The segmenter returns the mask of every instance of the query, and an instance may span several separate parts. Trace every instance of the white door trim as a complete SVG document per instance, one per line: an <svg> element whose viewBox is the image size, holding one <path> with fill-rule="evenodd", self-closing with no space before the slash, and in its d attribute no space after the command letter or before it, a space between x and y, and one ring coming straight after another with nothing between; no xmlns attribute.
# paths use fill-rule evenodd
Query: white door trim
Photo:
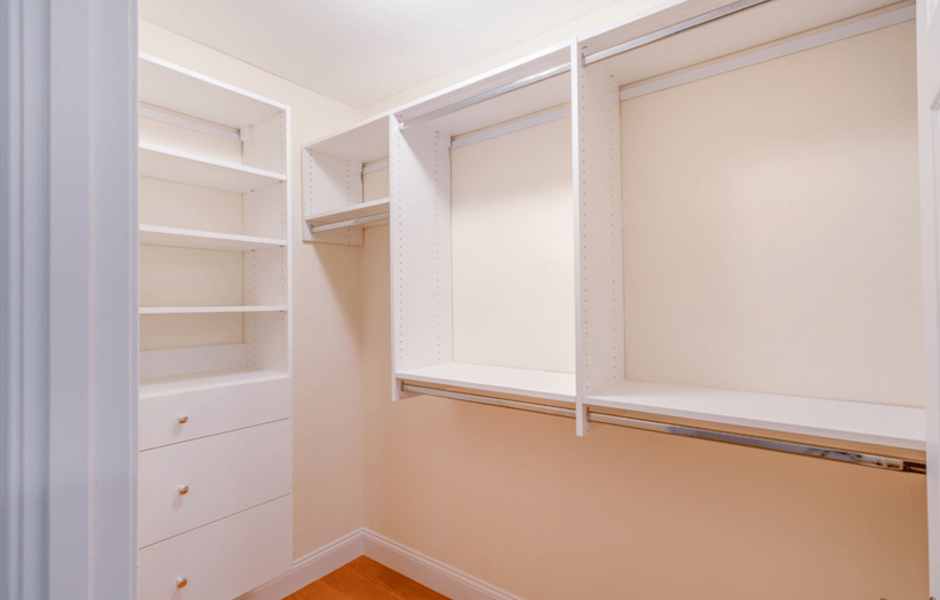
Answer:
<svg viewBox="0 0 940 600"><path fill-rule="evenodd" d="M127 600L136 596L137 229L136 222L137 0L6 0L0 9L0 240L0 481L0 597L15 599Z"/></svg>

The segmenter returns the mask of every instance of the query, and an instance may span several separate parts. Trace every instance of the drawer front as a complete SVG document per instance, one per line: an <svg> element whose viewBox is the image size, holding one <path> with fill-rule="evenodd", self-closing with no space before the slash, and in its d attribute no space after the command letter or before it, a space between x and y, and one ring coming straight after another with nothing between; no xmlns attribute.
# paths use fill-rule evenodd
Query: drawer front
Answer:
<svg viewBox="0 0 940 600"><path fill-rule="evenodd" d="M231 600L282 575L290 569L292 558L291 523L291 497L287 496L140 550L138 554L138 600ZM178 578L186 578L186 585L181 588L177 587Z"/></svg>
<svg viewBox="0 0 940 600"><path fill-rule="evenodd" d="M291 414L291 378L268 380L223 387L184 392L149 398L142 398L139 403L139 449L144 450L288 418ZM186 423L180 423L180 415L186 415Z"/></svg>
<svg viewBox="0 0 940 600"><path fill-rule="evenodd" d="M146 451L139 453L139 546L144 547L290 493L292 484L291 455L291 419L281 421ZM184 495L180 493L181 486L188 486Z"/></svg>

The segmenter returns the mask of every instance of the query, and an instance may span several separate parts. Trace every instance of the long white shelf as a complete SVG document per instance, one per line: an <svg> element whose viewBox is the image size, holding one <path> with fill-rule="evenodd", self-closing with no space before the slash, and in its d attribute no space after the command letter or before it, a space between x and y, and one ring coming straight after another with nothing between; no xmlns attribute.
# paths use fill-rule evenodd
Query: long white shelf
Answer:
<svg viewBox="0 0 940 600"><path fill-rule="evenodd" d="M407 370L402 370L396 373L397 379L453 386L497 393L502 393L574 403L576 392L575 374L562 373L459 363L445 363L437 365Z"/></svg>
<svg viewBox="0 0 940 600"><path fill-rule="evenodd" d="M247 125L259 123L275 115L286 107L249 92L145 54L139 56L139 96L141 102L191 116L237 130Z"/></svg>
<svg viewBox="0 0 940 600"><path fill-rule="evenodd" d="M139 397L143 399L187 391L195 391L279 379L290 378L287 374L277 372L255 369L241 368L236 369L149 378L140 380L139 391Z"/></svg>
<svg viewBox="0 0 940 600"><path fill-rule="evenodd" d="M217 233L152 225L139 225L139 242L143 245L147 245L225 251L244 251L259 250L287 246L285 240L230 234Z"/></svg>
<svg viewBox="0 0 940 600"><path fill-rule="evenodd" d="M926 423L924 409L908 407L713 389L630 381L622 381L599 393L585 397L584 402L587 406L621 409L656 415L660 415L834 439L918 450L926 450Z"/></svg>
<svg viewBox="0 0 940 600"><path fill-rule="evenodd" d="M204 313L237 313L260 312L282 312L287 310L287 305L258 305L254 306L174 306L152 307L139 307L139 314L181 314Z"/></svg>
<svg viewBox="0 0 940 600"><path fill-rule="evenodd" d="M237 193L245 193L286 180L286 176L280 174L251 167L209 158L195 154L141 142L139 146L139 174L143 176Z"/></svg>
<svg viewBox="0 0 940 600"><path fill-rule="evenodd" d="M378 200L372 201L311 215L305 216L305 220L308 225L312 227L318 227L366 217L381 215L389 212L390 208L390 198L385 198Z"/></svg>

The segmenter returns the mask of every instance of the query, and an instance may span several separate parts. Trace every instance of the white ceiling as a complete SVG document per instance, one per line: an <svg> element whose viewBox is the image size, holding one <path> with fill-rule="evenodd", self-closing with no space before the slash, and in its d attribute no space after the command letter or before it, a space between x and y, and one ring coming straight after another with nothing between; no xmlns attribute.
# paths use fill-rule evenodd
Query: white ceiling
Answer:
<svg viewBox="0 0 940 600"><path fill-rule="evenodd" d="M496 53L611 4L616 0L195 0L140 0L140 17L359 109L426 81Z"/></svg>

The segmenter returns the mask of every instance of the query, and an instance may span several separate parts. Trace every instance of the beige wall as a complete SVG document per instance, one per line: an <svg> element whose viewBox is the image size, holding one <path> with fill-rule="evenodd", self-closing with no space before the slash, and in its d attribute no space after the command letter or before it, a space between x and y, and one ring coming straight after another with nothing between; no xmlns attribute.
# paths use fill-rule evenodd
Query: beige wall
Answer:
<svg viewBox="0 0 940 600"><path fill-rule="evenodd" d="M301 241L301 190L299 145L358 121L359 111L142 20L140 27L141 51L291 106L292 197L293 323L294 404L293 408L294 510L294 556L302 556L362 526L362 410L360 386L360 282L358 249L327 245L305 245ZM147 215L159 222L159 214Z"/></svg>

